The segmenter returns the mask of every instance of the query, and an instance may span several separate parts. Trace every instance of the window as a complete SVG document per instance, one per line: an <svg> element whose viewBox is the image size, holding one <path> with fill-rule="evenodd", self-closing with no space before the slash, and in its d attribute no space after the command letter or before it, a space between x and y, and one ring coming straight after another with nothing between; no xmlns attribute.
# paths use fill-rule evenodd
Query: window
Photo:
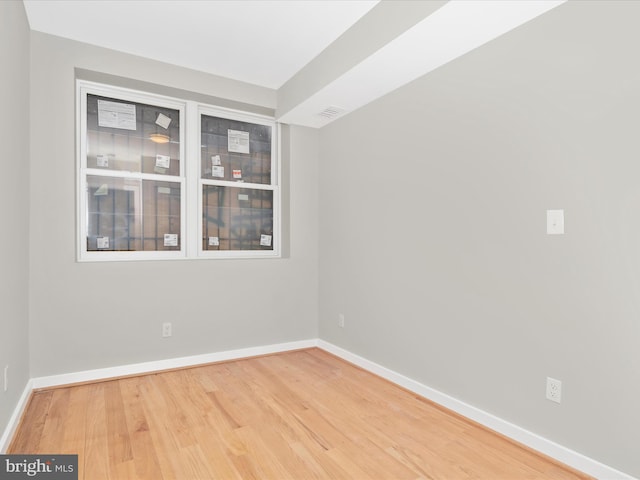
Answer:
<svg viewBox="0 0 640 480"><path fill-rule="evenodd" d="M200 116L201 124L201 176L203 251L273 251L274 172L272 168L272 128L269 124L253 123L225 118L204 109Z"/></svg>
<svg viewBox="0 0 640 480"><path fill-rule="evenodd" d="M78 260L85 261L238 257L278 257L280 253L278 163L276 144L277 127L273 119L184 100L79 81L78 86Z"/></svg>

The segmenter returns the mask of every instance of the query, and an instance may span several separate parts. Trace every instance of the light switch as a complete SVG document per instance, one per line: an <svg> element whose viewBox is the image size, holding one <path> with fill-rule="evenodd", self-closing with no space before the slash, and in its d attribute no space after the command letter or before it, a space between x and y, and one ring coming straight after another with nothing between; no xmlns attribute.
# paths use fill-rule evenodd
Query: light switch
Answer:
<svg viewBox="0 0 640 480"><path fill-rule="evenodd" d="M564 210L547 210L547 234L564 234Z"/></svg>

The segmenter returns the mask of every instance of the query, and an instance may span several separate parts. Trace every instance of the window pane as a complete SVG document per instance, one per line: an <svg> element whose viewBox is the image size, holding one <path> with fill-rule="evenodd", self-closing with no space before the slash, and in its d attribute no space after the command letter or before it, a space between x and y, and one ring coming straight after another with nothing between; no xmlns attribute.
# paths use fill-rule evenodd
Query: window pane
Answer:
<svg viewBox="0 0 640 480"><path fill-rule="evenodd" d="M87 99L87 168L172 175L180 176L180 116L178 110L103 97L88 94Z"/></svg>
<svg viewBox="0 0 640 480"><path fill-rule="evenodd" d="M87 203L88 208L87 223L87 251L149 251L180 250L180 230L181 224L180 183L96 176L87 176Z"/></svg>
<svg viewBox="0 0 640 480"><path fill-rule="evenodd" d="M273 191L206 185L203 188L203 250L273 250Z"/></svg>
<svg viewBox="0 0 640 480"><path fill-rule="evenodd" d="M262 184L271 184L271 140L272 132L270 126L262 125L210 116L201 115L201 177L207 179L234 181Z"/></svg>

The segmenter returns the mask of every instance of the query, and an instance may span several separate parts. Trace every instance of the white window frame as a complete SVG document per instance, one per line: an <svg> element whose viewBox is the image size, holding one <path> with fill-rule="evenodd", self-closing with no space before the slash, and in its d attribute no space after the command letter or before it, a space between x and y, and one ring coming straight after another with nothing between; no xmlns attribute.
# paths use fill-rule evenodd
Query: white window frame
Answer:
<svg viewBox="0 0 640 480"><path fill-rule="evenodd" d="M272 117L234 110L198 102L77 79L76 84L76 212L77 224L76 237L78 262L203 259L258 258L281 258L281 235L280 150L279 146L280 126ZM87 176L99 176L175 182L180 184L181 200L180 251L87 251L88 208L87 193ZM180 111L180 175L176 176L87 168L87 95L94 95L174 109ZM202 187L208 183L224 186L273 190L273 250L235 250L213 251L204 250L202 246L203 220ZM272 127L271 164L271 184L260 184L213 181L201 178L201 168L200 127L202 114L268 126Z"/></svg>
<svg viewBox="0 0 640 480"><path fill-rule="evenodd" d="M204 105L199 105L197 118L198 126L198 145L201 145L201 119L202 115L217 117L271 127L271 184L242 183L222 180L208 179L201 178L201 165L199 160L197 167L198 182L198 256L205 258L243 258L280 257L281 246L280 209L280 190L279 145L278 140L280 136L279 126L272 118L265 116L245 113L219 107ZM204 185L209 185L260 190L268 190L273 192L273 230L274 234L272 250L205 250L202 245L203 231L203 204L202 191Z"/></svg>

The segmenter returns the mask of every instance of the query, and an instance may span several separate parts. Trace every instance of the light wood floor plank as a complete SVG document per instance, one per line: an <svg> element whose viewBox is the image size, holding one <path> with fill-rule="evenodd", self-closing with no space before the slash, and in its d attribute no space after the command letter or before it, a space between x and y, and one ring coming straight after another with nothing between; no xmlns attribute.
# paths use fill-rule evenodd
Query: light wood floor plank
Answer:
<svg viewBox="0 0 640 480"><path fill-rule="evenodd" d="M78 478L91 479L108 479L112 478L109 472L109 447L107 439L107 421L106 406L104 394L104 383L98 383L90 387L89 394L89 402L86 414L85 455L84 458L79 457L78 461L80 470L81 468L85 476ZM31 415L37 415L38 412L34 411ZM31 414L27 411L27 415Z"/></svg>
<svg viewBox="0 0 640 480"><path fill-rule="evenodd" d="M29 401L19 427L16 432L8 450L25 454L34 454L40 450L40 441L42 437L42 432L46 422L51 401L52 401L54 391L48 391L34 392ZM25 414L30 411L37 412L37 416L32 417Z"/></svg>
<svg viewBox="0 0 640 480"><path fill-rule="evenodd" d="M66 431L67 419L69 415L69 408L70 388L59 389L54 391L40 439L39 449L45 453L57 453L61 445L61 440L64 436Z"/></svg>
<svg viewBox="0 0 640 480"><path fill-rule="evenodd" d="M131 438L132 457L135 461L134 465L137 478L152 480L162 480L163 477L157 452L151 435L149 431L149 427L142 397L139 387L140 381L140 377L135 378L123 379L121 383L121 392L124 400L124 412L126 424Z"/></svg>
<svg viewBox="0 0 640 480"><path fill-rule="evenodd" d="M143 377L137 377L138 381L137 386L140 397L140 402L144 412L149 432L149 436L152 444L155 450L159 469L162 473L162 476L165 480L181 478L177 474L180 469L180 463L178 457L173 453L168 456L168 452L174 452L178 450L178 446L175 442L175 437L170 433L170 428L165 421L166 417L171 414L165 407L165 405L162 401L162 392L156 389L155 382L157 376L156 374Z"/></svg>
<svg viewBox="0 0 640 480"><path fill-rule="evenodd" d="M574 480L591 478L572 470L317 348L165 372L36 392L30 400L9 453L79 453L79 478L83 480L245 480L368 479L419 480Z"/></svg>

